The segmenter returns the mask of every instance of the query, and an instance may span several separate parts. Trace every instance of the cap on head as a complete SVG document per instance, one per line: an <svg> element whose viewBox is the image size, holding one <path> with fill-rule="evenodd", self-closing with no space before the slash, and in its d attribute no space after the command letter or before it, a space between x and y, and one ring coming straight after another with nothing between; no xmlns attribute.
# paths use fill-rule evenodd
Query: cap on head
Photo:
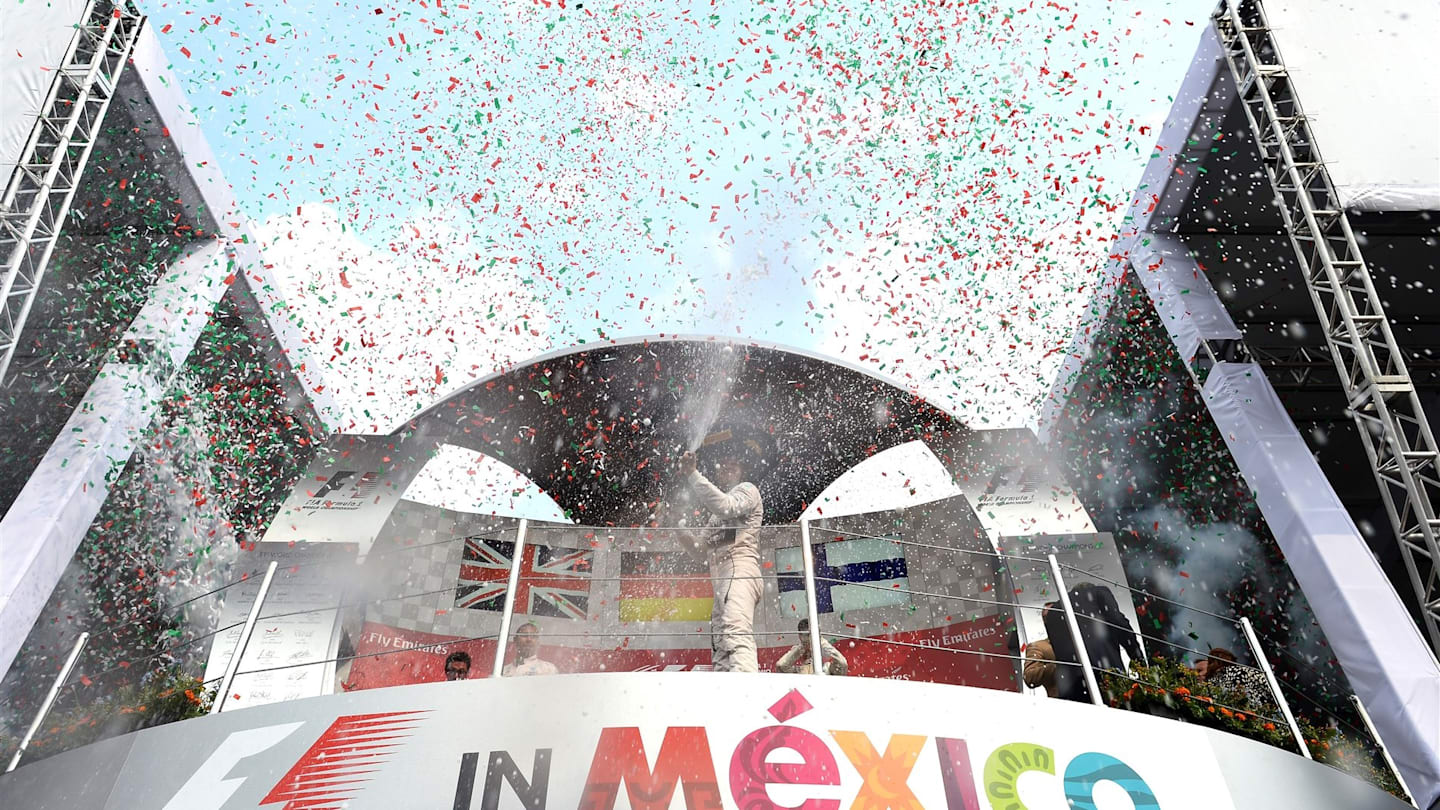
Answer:
<svg viewBox="0 0 1440 810"><path fill-rule="evenodd" d="M728 458L736 460L745 471L746 476L752 480L760 478L768 472L773 444L768 435L736 426L716 430L705 437L697 451L704 462L711 463Z"/></svg>

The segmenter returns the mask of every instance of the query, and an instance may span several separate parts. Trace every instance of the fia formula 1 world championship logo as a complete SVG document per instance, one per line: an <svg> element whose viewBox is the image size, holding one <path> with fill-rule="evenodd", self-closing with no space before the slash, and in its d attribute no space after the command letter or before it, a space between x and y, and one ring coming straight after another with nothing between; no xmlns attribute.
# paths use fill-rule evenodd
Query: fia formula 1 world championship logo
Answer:
<svg viewBox="0 0 1440 810"><path fill-rule="evenodd" d="M284 802L282 810L317 810L344 806L389 758L425 712L403 711L338 717L261 800L261 806ZM220 810L244 782L244 778L225 778L238 762L272 748L304 723L288 723L231 733L172 798L163 810Z"/></svg>

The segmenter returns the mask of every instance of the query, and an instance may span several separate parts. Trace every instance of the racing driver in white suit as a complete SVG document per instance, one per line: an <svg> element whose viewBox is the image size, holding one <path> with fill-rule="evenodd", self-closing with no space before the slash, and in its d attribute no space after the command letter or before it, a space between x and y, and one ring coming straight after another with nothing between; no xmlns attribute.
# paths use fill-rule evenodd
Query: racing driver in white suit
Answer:
<svg viewBox="0 0 1440 810"><path fill-rule="evenodd" d="M714 483L696 470L696 454L688 451L680 459L680 472L701 505L710 515L707 526L718 527L706 537L714 598L712 610L712 665L716 671L759 672L753 628L755 610L763 592L757 535L763 519L764 509L759 488L747 479L747 465L752 473L763 461L763 450L757 441L739 439L730 430L708 436L701 450L714 460Z"/></svg>

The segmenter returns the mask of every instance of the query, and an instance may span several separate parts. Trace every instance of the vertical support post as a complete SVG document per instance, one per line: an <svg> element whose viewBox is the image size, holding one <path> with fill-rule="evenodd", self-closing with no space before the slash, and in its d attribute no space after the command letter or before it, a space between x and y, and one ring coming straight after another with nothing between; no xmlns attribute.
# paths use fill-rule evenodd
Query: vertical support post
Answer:
<svg viewBox="0 0 1440 810"><path fill-rule="evenodd" d="M492 673L492 677L501 677L513 619L515 599L528 530L528 520L521 518L518 525L513 557L508 579L508 585L504 600L500 627Z"/></svg>
<svg viewBox="0 0 1440 810"><path fill-rule="evenodd" d="M241 661L246 650L278 565L277 561L272 560L269 564L234 651L228 663L211 708L211 714L220 712L229 695Z"/></svg>
<svg viewBox="0 0 1440 810"><path fill-rule="evenodd" d="M61 689L67 681L89 637L89 632L82 632L41 706L37 714L4 772L9 773L17 767L23 754L35 735L41 727L57 699Z"/></svg>
<svg viewBox="0 0 1440 810"><path fill-rule="evenodd" d="M1047 555L1052 574L1066 617L1068 627L1072 636L1088 690L1091 696L1091 702L1097 706L1103 705L1097 678L1080 630L1077 617L1073 609L1056 556L1052 553Z"/></svg>
<svg viewBox="0 0 1440 810"><path fill-rule="evenodd" d="M1265 677L1268 685L1303 755L1308 759L1314 759L1295 718L1281 691L1280 686L1267 659L1264 655L1252 626L1247 617L1240 617L1239 622L1252 654Z"/></svg>
<svg viewBox="0 0 1440 810"><path fill-rule="evenodd" d="M1412 792L1390 754L1387 746L1378 733L1367 711L1359 697L1352 694L1349 698L1357 711L1367 730L1378 746L1389 769L1404 792L1411 805L1418 807L1418 804Z"/></svg>
<svg viewBox="0 0 1440 810"><path fill-rule="evenodd" d="M818 614L818 605L816 591L815 568L808 520L800 520L803 572L809 622L809 644L811 652L812 670L819 675L826 675L821 643L820 620Z"/></svg>

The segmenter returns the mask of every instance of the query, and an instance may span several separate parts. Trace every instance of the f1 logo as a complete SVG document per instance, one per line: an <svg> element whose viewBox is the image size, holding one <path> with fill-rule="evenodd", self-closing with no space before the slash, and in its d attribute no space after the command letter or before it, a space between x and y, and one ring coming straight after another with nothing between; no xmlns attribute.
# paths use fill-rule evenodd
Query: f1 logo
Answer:
<svg viewBox="0 0 1440 810"><path fill-rule="evenodd" d="M252 729L231 733L205 761L162 810L220 810L243 783L243 778L225 778L232 768L242 760L267 750L280 742L305 723L296 722Z"/></svg>
<svg viewBox="0 0 1440 810"><path fill-rule="evenodd" d="M349 470L342 470L334 473L329 478L311 497L315 499L323 499L337 491L351 478L357 474L357 471Z"/></svg>
<svg viewBox="0 0 1440 810"><path fill-rule="evenodd" d="M303 807L341 806L370 778L361 774L370 773L389 758L424 712L400 711L337 717L259 802L263 805L285 802L283 810L298 810ZM282 741L304 723L289 723L236 732L229 735L162 810L221 810L244 782L244 778L225 778L238 762L267 750Z"/></svg>

